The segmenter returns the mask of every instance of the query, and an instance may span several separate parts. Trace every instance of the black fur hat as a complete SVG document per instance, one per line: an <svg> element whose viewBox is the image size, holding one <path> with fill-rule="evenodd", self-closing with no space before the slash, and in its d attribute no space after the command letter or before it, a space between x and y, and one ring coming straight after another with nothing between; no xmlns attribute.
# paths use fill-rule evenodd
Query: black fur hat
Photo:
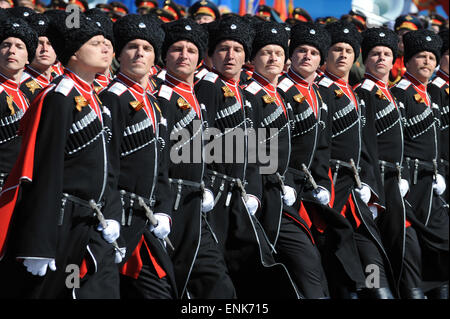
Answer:
<svg viewBox="0 0 450 319"><path fill-rule="evenodd" d="M338 21L326 25L325 28L329 33L331 38L331 42L330 46L333 46L334 44L342 42L347 43L353 47L355 58L355 62L360 53L362 37L354 24L350 22L344 21Z"/></svg>
<svg viewBox="0 0 450 319"><path fill-rule="evenodd" d="M439 35L435 34L433 31L425 29L420 29L415 31L411 31L407 33L403 36L404 50L404 60L405 64L416 54L420 52L425 51L431 52L435 55L438 65L440 60L441 54L442 41Z"/></svg>
<svg viewBox="0 0 450 319"><path fill-rule="evenodd" d="M253 41L252 52L250 58L251 61L256 55L259 50L263 47L270 44L278 45L282 47L285 53L285 59L288 59L288 50L289 34L284 25L276 22L268 21L263 21L255 25L254 24L256 34Z"/></svg>
<svg viewBox="0 0 450 319"><path fill-rule="evenodd" d="M161 45L164 39L164 32L157 18L151 19L145 15L130 14L121 18L114 23L115 50L117 55L120 56L122 50L128 42L137 39L147 40L153 47L155 54L155 61L157 61L161 51Z"/></svg>
<svg viewBox="0 0 450 319"><path fill-rule="evenodd" d="M38 35L28 23L23 19L12 16L3 20L0 29L0 44L6 39L10 37L20 38L25 44L27 51L29 64L33 61L36 51L38 44Z"/></svg>
<svg viewBox="0 0 450 319"><path fill-rule="evenodd" d="M439 32L439 36L441 37L442 42L441 55L443 55L449 48L449 29L444 29L443 31Z"/></svg>
<svg viewBox="0 0 450 319"><path fill-rule="evenodd" d="M199 59L198 64L203 58L203 53L207 50L208 46L208 32L205 25L198 24L193 20L189 18L185 18L177 20L162 25L165 32L165 38L161 50L161 54L162 60L165 60L166 55L169 48L172 44L179 41L184 40L190 41L196 45L199 51Z"/></svg>
<svg viewBox="0 0 450 319"><path fill-rule="evenodd" d="M246 55L246 59L249 59L251 55L253 42L255 34L254 29L248 19L245 19L239 16L230 15L219 20L208 24L209 36L209 46L208 55L211 57L213 53L217 44L224 40L233 40L243 45Z"/></svg>
<svg viewBox="0 0 450 319"><path fill-rule="evenodd" d="M105 34L105 38L109 40L114 44L113 22L112 21L107 14L107 13L102 10L98 8L93 8L86 11L85 15L91 19L104 30Z"/></svg>
<svg viewBox="0 0 450 319"><path fill-rule="evenodd" d="M304 44L313 46L319 50L321 58L321 64L323 64L326 58L327 53L331 42L330 36L327 30L321 24L312 22L302 22L297 24L291 28L291 40L289 48L289 57L291 57L295 49L300 45Z"/></svg>
<svg viewBox="0 0 450 319"><path fill-rule="evenodd" d="M43 14L37 13L38 14L33 14L28 20L28 24L37 32L38 36L39 37L43 36L48 37L49 26L50 22L49 17Z"/></svg>
<svg viewBox="0 0 450 319"><path fill-rule="evenodd" d="M74 25L67 23L71 21L69 14L64 11L56 10L50 14L49 12L48 17L50 18L49 39L57 55L58 59L63 65L67 65L70 58L81 47L94 36L101 35L105 36L104 30L95 23L92 19L88 19L83 13L80 13L79 18L79 25L75 24Z"/></svg>
<svg viewBox="0 0 450 319"><path fill-rule="evenodd" d="M377 46L383 46L387 47L392 50L393 56L393 61L395 61L397 56L398 48L398 38L397 34L393 31L389 29L381 27L382 28L369 28L365 30L362 34L363 40L361 44L363 61L365 61L371 49Z"/></svg>
<svg viewBox="0 0 450 319"><path fill-rule="evenodd" d="M38 14L32 9L27 7L21 6L15 6L17 7L13 7L6 9L6 10L10 16L14 16L18 18L25 19L23 20L27 21L29 17L35 14Z"/></svg>

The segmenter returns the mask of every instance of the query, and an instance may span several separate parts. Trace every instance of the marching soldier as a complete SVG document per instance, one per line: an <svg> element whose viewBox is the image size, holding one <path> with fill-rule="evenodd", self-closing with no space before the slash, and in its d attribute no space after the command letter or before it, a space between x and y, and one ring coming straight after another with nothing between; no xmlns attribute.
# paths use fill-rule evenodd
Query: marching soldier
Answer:
<svg viewBox="0 0 450 319"><path fill-rule="evenodd" d="M380 299L393 298L390 288L390 265L375 223L373 219L373 210L382 203L376 181L377 175L373 172L374 162L366 148L371 145L365 145L363 139L362 132L364 124L364 107L348 83L349 70L359 55L361 35L353 24L341 21L329 24L325 27L331 35L331 46L328 51L325 75L319 82L320 93L325 100L329 109L333 110L332 119L332 137L330 163L334 188L334 199L333 208L339 212L352 224L354 231L354 236L362 266L361 271L365 271L367 265L377 265L380 275L379 287L366 287L365 282L350 281L336 285L351 291L355 288L359 291L359 296ZM345 277L334 277L330 280L334 286L335 281L339 282ZM350 287L349 282L356 284L356 287Z"/></svg>
<svg viewBox="0 0 450 319"><path fill-rule="evenodd" d="M423 29L409 32L403 37L405 49L404 54L404 59L407 70L404 77L391 89L400 106L405 108L405 135L404 152L405 164L409 166L410 176L410 190L405 199L415 212L409 221L416 230L422 247L422 271L423 289L429 298L448 299L448 253L449 248L448 233L449 222L448 217L448 209L440 198L446 187L444 168L440 164L440 110L438 105L430 99L427 89L427 84L440 60L442 41L433 31Z"/></svg>
<svg viewBox="0 0 450 319"><path fill-rule="evenodd" d="M250 58L254 33L252 27L242 17L229 16L209 25L210 41L208 53L213 63L213 72L209 72L195 87L199 102L207 108L209 129L207 133L209 143L217 143L217 147L206 154L208 161L207 171L208 179L207 186L211 187L215 196L214 209L205 216L215 233L220 250L224 254L227 265L236 288L237 298L269 295L280 296L283 291L292 297L292 293L276 287L269 292L269 280L277 278L279 284L285 280L287 274L282 265L275 265L264 231L254 215L261 206L261 182L259 169L256 160L251 161L252 155L256 155L256 139L250 140L256 119L251 105L239 85L240 75L243 63ZM240 143L229 143L234 135ZM268 265L272 265L275 272L271 275Z"/></svg>
<svg viewBox="0 0 450 319"><path fill-rule="evenodd" d="M295 203L297 194L292 179L287 180L285 176L289 174L288 167L292 154L292 147L295 147L291 136L290 119L292 118L291 109L277 89L278 80L283 71L285 63L288 58L288 48L289 34L282 24L271 22L263 22L254 27L257 32L253 44L252 53L250 59L255 68L252 78L248 83L244 92L252 106L252 110L256 114L254 126L258 131L258 148L263 148L265 153L269 153L272 158L277 158L276 166L272 167L267 173L262 173L262 201L261 210L255 213L267 234L268 239L272 246L277 245L275 257L284 263L292 276L292 281L299 291L299 295L305 298L318 298L324 295L320 293L316 295L303 285L299 275L289 258L282 258L288 250L284 244L285 236L288 231L286 225L286 220L282 213L283 205L290 207ZM310 259L310 255L303 252L296 251L299 255ZM271 145L274 139L278 142L276 149L271 149ZM320 255L317 263L320 272ZM294 247L291 240L290 247ZM309 272L310 268L304 271Z"/></svg>
<svg viewBox="0 0 450 319"><path fill-rule="evenodd" d="M181 19L164 25L165 37L161 50L166 69L165 81L160 87L157 94L160 107L168 122L170 140L166 146L170 150L169 177L174 197L172 219L173 230L169 236L176 250L169 251L174 265L177 286L180 298L233 298L235 294L234 286L227 272L224 259L202 214L210 211L215 200L209 186L204 183L206 171L203 153L205 152L203 142L207 121L206 108L198 101L193 87L195 70L207 48L208 34L205 28L191 19Z"/></svg>
<svg viewBox="0 0 450 319"><path fill-rule="evenodd" d="M323 62L330 43L330 39L327 31L319 25L311 22L296 25L291 30L291 40L289 48L289 56L292 65L286 75L282 77L278 87L290 113L291 127L291 145L292 149L286 174L285 184L292 185L296 194L295 204L291 205L285 202L276 249L280 260L287 266L302 294L307 298L325 298L329 297L328 287L317 244L311 229L316 221L312 215L311 207L306 208L304 201L308 192L312 195L313 200L321 205L328 205L331 199L331 183L328 175L329 165L330 123L327 106L322 100L317 87L313 82L316 76L316 71ZM308 181L307 174L311 174L315 186L313 191L309 192L312 185Z"/></svg>
<svg viewBox="0 0 450 319"><path fill-rule="evenodd" d="M441 139L440 143L441 149L441 154L440 165L442 165L445 173L445 180L447 181L450 179L449 174L449 56L448 47L449 49L448 40L449 32L447 30L439 33L443 43L441 51L441 58L439 68L434 79L428 85L428 91L431 97L432 101L436 103L440 108L440 121ZM449 203L449 192L447 187L442 195L447 204Z"/></svg>
<svg viewBox="0 0 450 319"><path fill-rule="evenodd" d="M37 44L37 34L23 19L13 17L2 20L2 28L0 32L0 128L0 190L8 174L12 168L20 150L21 138L17 133L20 121L29 106L29 102L20 89L20 83L25 65L34 60Z"/></svg>
<svg viewBox="0 0 450 319"><path fill-rule="evenodd" d="M111 119L108 109L102 106L92 86L95 74L106 67L108 60L103 31L91 20L80 14L80 28L68 28L65 24L68 14L62 12L51 19L49 38L61 62L67 67L65 73L39 94L21 122L20 132L23 139L20 155L6 182L6 187L0 197L1 235L2 277L2 294L31 298L119 298L119 277L116 262L120 262L121 254L116 243L120 230L120 203L110 190L108 145ZM79 283L67 286L67 265L73 265L79 272Z"/></svg>
<svg viewBox="0 0 450 319"><path fill-rule="evenodd" d="M170 190L167 172L168 151L165 146L167 141L167 121L163 116L150 87L148 73L154 61L159 55L164 34L157 21L145 20L141 15L130 14L115 22L114 29L117 56L121 64L118 74L112 82L100 95L102 102L110 108L112 116L112 154L113 172L120 172L116 182L122 203L121 236L125 241L127 254L121 266L121 298L150 298L154 299L167 298L176 298L176 290L172 263L166 251L169 247L164 248L164 240L170 231L172 202L170 198ZM159 224L153 226L153 215Z"/></svg>
<svg viewBox="0 0 450 319"><path fill-rule="evenodd" d="M30 102L45 88L47 87L54 78L59 75L53 71L53 65L56 61L56 54L48 38L49 19L46 15L40 14L33 14L28 20L29 24L38 34L38 44L36 54L34 59L30 64L26 65L21 81L21 90L27 97Z"/></svg>
<svg viewBox="0 0 450 319"><path fill-rule="evenodd" d="M402 119L404 108L400 108L389 88L389 74L397 55L398 42L397 35L391 30L384 28L371 28L363 33L362 50L362 57L366 67L365 79L354 89L366 107L366 120L364 136L365 142L375 144L371 149L375 153L371 155L378 160L381 178L379 188L384 194L384 205L386 209L377 211L380 215L376 219L382 239L392 265L395 278L395 287L398 297L411 299L424 298L421 288L420 257L420 249L415 229L410 224L407 218L412 214L411 208L405 204L404 199L409 189L409 178L407 169L403 159L404 139Z"/></svg>

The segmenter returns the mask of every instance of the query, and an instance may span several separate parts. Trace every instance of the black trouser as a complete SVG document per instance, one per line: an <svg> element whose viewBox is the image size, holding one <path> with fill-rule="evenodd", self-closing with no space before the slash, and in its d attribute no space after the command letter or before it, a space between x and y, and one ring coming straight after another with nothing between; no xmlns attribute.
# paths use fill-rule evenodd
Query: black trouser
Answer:
<svg viewBox="0 0 450 319"><path fill-rule="evenodd" d="M235 289L228 272L223 255L220 251L218 245L213 237L204 217L202 217L202 222L200 243L198 251L190 277L187 286L188 293L191 298L216 299L231 299L236 297Z"/></svg>
<svg viewBox="0 0 450 319"><path fill-rule="evenodd" d="M285 265L298 288L305 298L312 299L327 297L329 296L327 282L321 262L321 256L316 246L312 243L310 238L300 225L291 219L283 214L282 216L279 235L276 245L277 255L277 260Z"/></svg>
<svg viewBox="0 0 450 319"><path fill-rule="evenodd" d="M385 265L384 267L385 262L378 248L370 237L371 237L366 228L361 226L356 229L354 235L355 241L357 246L361 261L363 267L366 274L366 288L388 288L390 287L386 274ZM372 282L368 276L372 274L377 275L378 278L373 277L374 281ZM372 287L371 285L375 285Z"/></svg>
<svg viewBox="0 0 450 319"><path fill-rule="evenodd" d="M0 279L1 292L0 296L13 298L50 299L76 298L89 299L114 299L119 298L119 275L118 268L114 261L115 253L112 245L103 240L102 233L94 229L98 222L93 215L92 209L68 199L64 209L64 217L58 229L57 248L55 256L56 271L47 270L46 275L42 277L30 274L23 265L22 260L16 260L14 256L6 256L4 268L0 265L0 269L5 272ZM84 257L88 270L80 280L79 272ZM16 236L10 239L10 246L21 238ZM69 270L66 266L72 266ZM8 297L8 289L11 292Z"/></svg>
<svg viewBox="0 0 450 319"><path fill-rule="evenodd" d="M406 227L405 249L405 253L403 265L403 270L402 275L400 281L400 289L401 293L404 289L416 288L420 287L421 283L421 275L422 271L421 262L421 248L420 248L416 232L413 227Z"/></svg>
<svg viewBox="0 0 450 319"><path fill-rule="evenodd" d="M174 293L170 284L167 279L167 276L160 278L157 273L155 268L152 263L144 245L142 245L140 251L143 264L137 279L120 274L120 283L121 299L173 299Z"/></svg>

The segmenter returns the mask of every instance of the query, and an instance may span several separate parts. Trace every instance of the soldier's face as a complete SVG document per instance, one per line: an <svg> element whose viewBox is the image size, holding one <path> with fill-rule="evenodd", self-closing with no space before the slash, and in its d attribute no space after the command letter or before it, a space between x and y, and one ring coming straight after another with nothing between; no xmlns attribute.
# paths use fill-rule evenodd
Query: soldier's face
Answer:
<svg viewBox="0 0 450 319"><path fill-rule="evenodd" d="M11 8L11 4L8 1L4 0L0 0L0 8L7 9L7 8Z"/></svg>
<svg viewBox="0 0 450 319"><path fill-rule="evenodd" d="M326 62L326 66L327 70L336 75L340 77L344 77L348 75L353 64L355 59L355 55L353 49L353 47L349 44L344 42L340 42L335 44L329 48Z"/></svg>
<svg viewBox="0 0 450 319"><path fill-rule="evenodd" d="M21 39L13 37L9 37L3 41L0 45L0 71L7 76L16 72L24 68L24 66L28 63L28 54L27 49L25 43Z"/></svg>
<svg viewBox="0 0 450 319"><path fill-rule="evenodd" d="M423 83L425 83L429 80L433 73L436 67L437 63L436 58L433 53L427 51L423 51L416 54L405 64L407 71L417 79Z"/></svg>
<svg viewBox="0 0 450 319"><path fill-rule="evenodd" d="M280 75L284 68L285 56L284 50L281 46L277 45L266 45L258 51L255 57L252 61L256 72L257 72L265 77L270 80L272 77Z"/></svg>
<svg viewBox="0 0 450 319"><path fill-rule="evenodd" d="M98 35L93 37L81 46L75 53L73 58L81 65L82 65L85 70L89 72L93 72L97 73L102 72L109 67L110 59L108 54L109 50L106 44L105 39L102 35Z"/></svg>
<svg viewBox="0 0 450 319"><path fill-rule="evenodd" d="M303 78L307 78L311 75L315 73L318 68L320 64L321 59L320 52L316 47L309 45L304 44L297 46L292 55L291 60L291 68L296 72L302 76Z"/></svg>
<svg viewBox="0 0 450 319"><path fill-rule="evenodd" d="M199 55L199 51L196 45L189 41L184 40L173 43L170 47L167 52L166 57L166 68L169 73L177 77L182 80L187 80L193 77L195 71L198 63Z"/></svg>
<svg viewBox="0 0 450 319"><path fill-rule="evenodd" d="M387 76L389 76L389 73L393 66L394 61L393 56L392 50L387 47L383 46L376 46L370 50L367 57L365 62L365 66L369 73L382 80Z"/></svg>
<svg viewBox="0 0 450 319"><path fill-rule="evenodd" d="M120 55L118 59L120 63L120 70L134 80L138 80L149 73L151 68L154 64L155 56L154 48L148 41L140 39L136 39L127 43L122 50Z"/></svg>
<svg viewBox="0 0 450 319"><path fill-rule="evenodd" d="M226 78L229 79L239 80L240 73L243 66L245 62L245 51L243 45L238 42L231 40L225 40L217 44L212 56L213 65L220 74Z"/></svg>
<svg viewBox="0 0 450 319"><path fill-rule="evenodd" d="M41 68L46 68L54 64L56 60L56 54L50 42L47 37L44 36L40 36L38 42L38 46L36 52L35 57L31 65L37 67L38 69Z"/></svg>
<svg viewBox="0 0 450 319"><path fill-rule="evenodd" d="M203 14L197 14L194 19L196 23L201 24L213 22L215 19L211 15Z"/></svg>

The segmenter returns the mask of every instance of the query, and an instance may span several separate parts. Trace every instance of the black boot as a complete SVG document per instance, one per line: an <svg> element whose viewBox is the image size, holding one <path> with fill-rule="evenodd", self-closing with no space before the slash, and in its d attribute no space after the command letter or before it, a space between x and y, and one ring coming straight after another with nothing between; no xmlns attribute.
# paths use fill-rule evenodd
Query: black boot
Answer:
<svg viewBox="0 0 450 319"><path fill-rule="evenodd" d="M388 288L365 288L360 291L359 290L358 296L362 299L395 299L390 289Z"/></svg>
<svg viewBox="0 0 450 319"><path fill-rule="evenodd" d="M444 284L439 287L431 290L427 293L428 300L429 299L448 299L448 284Z"/></svg>
<svg viewBox="0 0 450 319"><path fill-rule="evenodd" d="M402 293L402 299L426 299L426 298L422 289L420 288L405 288Z"/></svg>

